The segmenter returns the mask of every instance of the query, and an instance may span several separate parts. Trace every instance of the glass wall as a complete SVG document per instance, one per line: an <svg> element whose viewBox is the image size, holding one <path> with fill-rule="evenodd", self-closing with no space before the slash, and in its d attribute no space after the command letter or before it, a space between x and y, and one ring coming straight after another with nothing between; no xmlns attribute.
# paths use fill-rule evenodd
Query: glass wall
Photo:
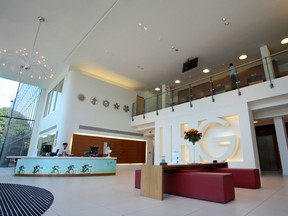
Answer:
<svg viewBox="0 0 288 216"><path fill-rule="evenodd" d="M10 108L6 108L6 113L0 117L5 121L5 124L0 142L0 166L6 166L8 163L6 156L26 156L28 151L33 128L37 109L39 101L41 94L41 88L25 84L19 83L18 89L14 100Z"/></svg>

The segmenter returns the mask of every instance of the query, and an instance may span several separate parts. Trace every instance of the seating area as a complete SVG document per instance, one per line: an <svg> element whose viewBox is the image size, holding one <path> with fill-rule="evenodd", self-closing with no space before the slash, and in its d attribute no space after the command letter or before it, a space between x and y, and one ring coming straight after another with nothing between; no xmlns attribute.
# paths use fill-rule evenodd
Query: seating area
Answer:
<svg viewBox="0 0 288 216"><path fill-rule="evenodd" d="M198 172L173 172L171 173L164 173L164 193L169 194L186 197L193 198L210 201L221 203L226 203L235 199L235 192L234 187L233 178L232 174L226 173L220 173Z"/></svg>
<svg viewBox="0 0 288 216"><path fill-rule="evenodd" d="M203 169L199 171L204 172L223 173L229 173L233 174L234 184L234 186L240 188L257 189L261 187L261 184L259 171L258 169L250 168L217 168L213 169ZM180 172L194 172L194 170L183 170Z"/></svg>
<svg viewBox="0 0 288 216"><path fill-rule="evenodd" d="M169 194L211 201L221 203L226 203L235 199L235 191L234 187L246 188L253 189L257 189L261 187L260 176L258 169L246 168L215 168L217 169L205 170L186 170L174 172L163 172L163 193ZM141 170L135 170L135 188L141 189Z"/></svg>
<svg viewBox="0 0 288 216"><path fill-rule="evenodd" d="M234 183L235 187L243 188L256 189L261 188L261 184L259 171L258 169L246 168L217 168L212 170L214 171L212 172L223 173L230 173L233 175Z"/></svg>

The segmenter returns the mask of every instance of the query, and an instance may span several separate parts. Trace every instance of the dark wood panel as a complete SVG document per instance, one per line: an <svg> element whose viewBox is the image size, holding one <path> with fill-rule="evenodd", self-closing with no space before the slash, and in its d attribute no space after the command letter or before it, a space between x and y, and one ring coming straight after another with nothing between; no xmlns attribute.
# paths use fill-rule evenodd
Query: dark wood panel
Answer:
<svg viewBox="0 0 288 216"><path fill-rule="evenodd" d="M105 141L113 152L109 155L112 157L117 157L117 163L146 163L146 141L138 141L134 140L120 139L104 137L93 136L83 135L78 135L74 134L73 139L71 153L77 156L84 156L84 153L89 150L89 146L98 146L98 154L103 154L103 147Z"/></svg>
<svg viewBox="0 0 288 216"><path fill-rule="evenodd" d="M217 163L201 163L189 164L171 165L163 165L163 171L178 171L185 170L202 169L209 169L224 168L228 168L228 163L226 162L221 162Z"/></svg>

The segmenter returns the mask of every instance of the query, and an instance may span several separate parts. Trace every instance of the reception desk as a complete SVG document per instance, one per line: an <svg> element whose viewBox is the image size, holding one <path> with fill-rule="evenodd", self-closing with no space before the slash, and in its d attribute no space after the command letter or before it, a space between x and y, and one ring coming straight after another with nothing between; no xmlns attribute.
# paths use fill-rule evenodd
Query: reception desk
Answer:
<svg viewBox="0 0 288 216"><path fill-rule="evenodd" d="M39 157L17 156L8 156L7 159L16 159L15 176L84 176L107 175L116 175L116 162L117 158L109 157Z"/></svg>

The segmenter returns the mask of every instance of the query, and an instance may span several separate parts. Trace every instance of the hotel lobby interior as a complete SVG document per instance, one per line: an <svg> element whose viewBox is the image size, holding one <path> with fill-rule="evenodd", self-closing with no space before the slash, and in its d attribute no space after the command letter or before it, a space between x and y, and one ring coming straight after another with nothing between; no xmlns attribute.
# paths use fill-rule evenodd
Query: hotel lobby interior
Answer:
<svg viewBox="0 0 288 216"><path fill-rule="evenodd" d="M7 114L0 114L0 120L8 121L0 129L0 215L87 216L91 215L116 216L206 216L210 215L253 216L288 215L288 55L288 0L264 0L258 1L240 0L89 0L85 1L69 0L58 1L30 0L25 1L11 0L0 3L0 22L3 30L0 36L0 78L21 82ZM13 126L17 129L17 120L24 120L27 133L20 138L13 133ZM69 157L58 155L63 143L68 143ZM199 138L186 138L187 131L195 130L201 134ZM34 92L30 94L28 85L33 86Z"/></svg>

